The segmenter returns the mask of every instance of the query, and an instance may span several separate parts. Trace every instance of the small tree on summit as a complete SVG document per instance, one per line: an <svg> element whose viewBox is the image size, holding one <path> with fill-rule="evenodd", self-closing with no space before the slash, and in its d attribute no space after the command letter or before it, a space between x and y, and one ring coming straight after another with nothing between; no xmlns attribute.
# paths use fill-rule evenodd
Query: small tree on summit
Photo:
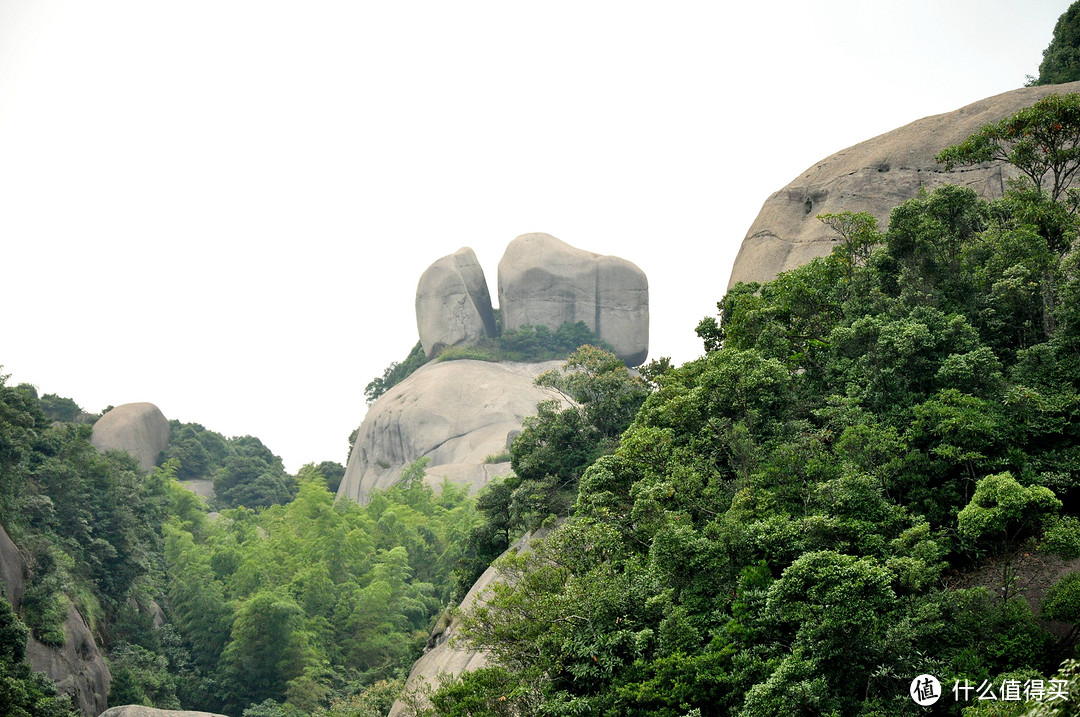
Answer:
<svg viewBox="0 0 1080 717"><path fill-rule="evenodd" d="M1036 85L1047 85L1064 83L1080 80L1080 2L1074 2L1058 19L1054 29L1051 42L1043 52L1043 59L1039 68L1039 76L1029 84Z"/></svg>
<svg viewBox="0 0 1080 717"><path fill-rule="evenodd" d="M934 158L949 171L959 165L970 165L984 162L1001 161L1014 165L1040 190L1047 190L1043 185L1048 174L1051 181L1048 192L1052 200L1059 201L1080 166L1080 94L1071 93L1063 95L1052 94L998 122L988 124L959 144L946 148Z"/></svg>

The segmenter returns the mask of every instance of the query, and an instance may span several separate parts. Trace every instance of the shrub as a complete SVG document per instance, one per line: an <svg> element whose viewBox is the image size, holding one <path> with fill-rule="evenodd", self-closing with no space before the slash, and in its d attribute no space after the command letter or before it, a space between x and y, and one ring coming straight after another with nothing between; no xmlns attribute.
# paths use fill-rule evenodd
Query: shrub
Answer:
<svg viewBox="0 0 1080 717"><path fill-rule="evenodd" d="M970 502L957 515L960 535L970 540L979 541L999 539L1011 540L1019 537L1041 524L1050 514L1061 508L1061 503L1050 489L1040 486L1023 486L1008 472L985 477L978 481L975 492Z"/></svg>
<svg viewBox="0 0 1080 717"><path fill-rule="evenodd" d="M1058 620L1074 624L1080 623L1080 573L1073 572L1065 575L1047 591L1041 606L1042 615L1047 619Z"/></svg>
<svg viewBox="0 0 1080 717"><path fill-rule="evenodd" d="M1044 533L1042 548L1058 555L1063 558L1068 560L1080 557L1080 520L1073 516L1063 516L1054 519L1050 522Z"/></svg>

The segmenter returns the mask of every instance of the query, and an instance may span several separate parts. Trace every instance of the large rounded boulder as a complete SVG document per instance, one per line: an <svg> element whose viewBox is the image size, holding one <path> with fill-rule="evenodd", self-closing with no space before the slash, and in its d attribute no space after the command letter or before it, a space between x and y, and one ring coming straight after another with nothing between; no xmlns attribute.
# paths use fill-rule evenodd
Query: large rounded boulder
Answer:
<svg viewBox="0 0 1080 717"><path fill-rule="evenodd" d="M448 347L474 344L483 339L493 337L496 330L490 295L484 273L472 249L465 247L436 261L422 274L417 287L415 303L417 325L422 346L426 355L431 358Z"/></svg>
<svg viewBox="0 0 1080 717"><path fill-rule="evenodd" d="M1059 85L1022 88L976 102L951 112L927 117L848 148L818 162L766 201L743 241L730 276L729 287L740 281L768 281L780 274L831 252L837 236L816 217L823 213L867 212L878 218L879 226L884 229L893 207L916 196L922 187L930 191L946 182L969 187L988 200L1001 197L1006 187L1006 180L1019 174L1012 166L999 163L962 167L946 172L933 158L946 147L959 143L986 124L1000 120L1052 93L1080 92L1080 82Z"/></svg>
<svg viewBox="0 0 1080 717"><path fill-rule="evenodd" d="M517 237L508 246L498 266L498 292L503 331L516 330L525 325L544 326L556 331L563 323L582 322L614 348L616 355L632 367L641 364L648 354L649 308L647 276L634 263L618 257L600 255L573 247L548 234L532 233Z"/></svg>
<svg viewBox="0 0 1080 717"><path fill-rule="evenodd" d="M429 363L378 398L369 409L356 437L337 496L365 503L373 490L389 488L397 481L404 467L422 457L428 457L427 480L437 485L445 478L476 491L496 475L506 475L510 469L508 462L494 460L505 453L508 433L521 428L524 417L535 413L537 402L553 397L533 383L538 374L560 366L562 362L522 363L461 360Z"/></svg>
<svg viewBox="0 0 1080 717"><path fill-rule="evenodd" d="M90 441L99 451L116 450L126 451L137 459L143 470L149 471L154 469L160 453L168 447L170 435L169 423L157 406L151 403L142 402L125 404L115 407L100 418L94 425Z"/></svg>

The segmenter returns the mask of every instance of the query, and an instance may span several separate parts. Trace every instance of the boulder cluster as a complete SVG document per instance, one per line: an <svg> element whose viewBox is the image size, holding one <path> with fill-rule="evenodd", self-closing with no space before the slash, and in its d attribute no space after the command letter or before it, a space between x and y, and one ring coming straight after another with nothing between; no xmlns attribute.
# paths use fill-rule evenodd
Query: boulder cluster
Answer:
<svg viewBox="0 0 1080 717"><path fill-rule="evenodd" d="M616 355L632 367L643 363L648 353L648 283L644 272L630 261L577 249L543 232L520 235L509 244L498 266L498 294L503 332L517 330L526 325L547 327L555 332L562 324L581 322L614 348ZM416 293L416 316L420 339L426 355L431 357L448 348L473 345L497 335L496 320L484 273L471 248L463 248L434 262L421 276Z"/></svg>
<svg viewBox="0 0 1080 717"><path fill-rule="evenodd" d="M498 293L501 321L497 322L485 276L473 250L465 247L432 263L422 274L416 292L417 325L424 352L430 359L448 348L474 346L498 337L498 331L544 326L554 332L565 323L582 322L630 366L640 365L648 353L648 284L644 272L626 259L579 250L545 233L519 235L508 246L498 266ZM436 486L445 479L476 491L497 475L505 475L510 469L507 456L510 441L541 400L556 398L534 384L537 375L560 366L562 361L530 363L461 360L429 363L383 394L370 408L358 432L337 494L364 504L372 491L393 486L405 465L423 457L429 458L426 479Z"/></svg>

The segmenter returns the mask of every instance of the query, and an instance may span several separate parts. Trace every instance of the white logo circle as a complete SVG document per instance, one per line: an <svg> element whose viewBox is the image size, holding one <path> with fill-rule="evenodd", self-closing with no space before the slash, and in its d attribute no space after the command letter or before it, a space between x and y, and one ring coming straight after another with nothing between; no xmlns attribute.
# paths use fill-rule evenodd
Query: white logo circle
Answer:
<svg viewBox="0 0 1080 717"><path fill-rule="evenodd" d="M922 674L915 678L910 685L909 692L915 703L921 706L929 706L934 704L941 698L941 686L939 681L935 676L928 674Z"/></svg>

